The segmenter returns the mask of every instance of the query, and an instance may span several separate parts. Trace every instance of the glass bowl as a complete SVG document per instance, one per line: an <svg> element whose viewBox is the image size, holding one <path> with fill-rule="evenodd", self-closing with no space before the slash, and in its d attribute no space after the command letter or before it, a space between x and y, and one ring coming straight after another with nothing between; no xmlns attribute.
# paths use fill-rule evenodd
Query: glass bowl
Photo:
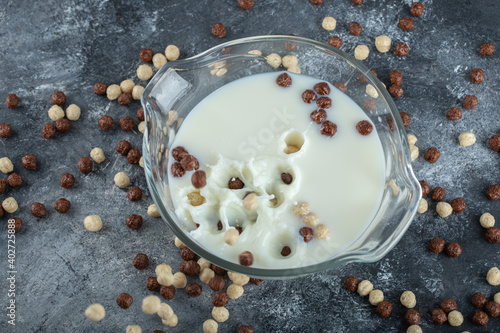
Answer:
<svg viewBox="0 0 500 333"><path fill-rule="evenodd" d="M264 279L279 279L295 277L330 269L349 262L372 262L380 259L395 246L409 226L421 200L421 188L412 171L409 146L403 124L394 102L382 84L367 67L349 55L329 45L305 38L289 36L257 36L227 42L188 59L170 62L162 67L147 86L141 99L146 119L143 146L144 166L148 185L153 199L163 219L181 241L194 252L214 264L229 270ZM189 231L192 227L180 221L175 214L169 190L168 173L169 150L182 121L201 100L220 87L234 80L254 74L276 71L284 71L283 67L275 68L270 65L266 56L274 52L282 56L292 54L298 58L301 73L333 83L343 81L347 88L346 94L360 106L376 127L383 149L385 160L385 177L386 185L378 211L366 230L352 243L342 251L321 262L306 266L283 269L270 269L246 267L219 257L190 237ZM262 51L262 55L250 52L254 50ZM367 85L371 85L368 96Z"/></svg>

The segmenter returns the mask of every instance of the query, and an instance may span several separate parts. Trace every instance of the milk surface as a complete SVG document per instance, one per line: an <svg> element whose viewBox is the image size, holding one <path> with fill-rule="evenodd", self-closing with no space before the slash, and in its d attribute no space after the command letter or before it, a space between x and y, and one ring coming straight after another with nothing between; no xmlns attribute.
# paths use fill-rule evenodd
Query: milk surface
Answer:
<svg viewBox="0 0 500 333"><path fill-rule="evenodd" d="M375 128L370 135L362 136L356 129L357 122L369 119L356 103L330 83L332 107L327 110L328 119L339 127L333 138L320 134L320 126L312 121L308 115L318 107L302 102L302 93L321 81L311 77L288 73L292 78L292 86L285 88L276 85L279 72L249 76L227 84L211 94L198 104L186 118L175 138L172 147L182 146L198 159L201 168L207 175L207 185L199 190L206 201L201 206L192 207L186 195L196 190L191 183L192 170L180 178L173 177L169 170L169 180L171 195L177 216L194 227L190 235L209 251L228 260L238 263L238 254L249 250L254 256L253 267L270 268L289 268L310 265L323 261L337 254L354 241L369 225L379 206L384 188L384 160L382 147ZM306 225L292 211L295 203L306 201L322 223L330 229L329 239L305 243L298 231ZM232 246L223 242L226 229L240 225L244 229L236 244ZM251 191L258 195L259 205L255 211L249 212L243 208L242 198ZM232 177L238 177L246 184L242 190L230 190L227 184ZM293 175L293 182L287 186L281 179L282 171ZM303 147L295 153L288 154L287 142ZM293 252L287 257L281 256L282 246L289 246ZM223 229L219 231L216 224L221 221ZM176 161L170 157L170 164Z"/></svg>

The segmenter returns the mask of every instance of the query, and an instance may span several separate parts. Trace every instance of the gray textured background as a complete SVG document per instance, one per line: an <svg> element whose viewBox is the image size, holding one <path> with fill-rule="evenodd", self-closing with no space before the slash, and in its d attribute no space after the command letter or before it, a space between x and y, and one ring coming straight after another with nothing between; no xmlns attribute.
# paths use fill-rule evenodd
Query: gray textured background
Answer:
<svg viewBox="0 0 500 333"><path fill-rule="evenodd" d="M417 177L447 190L446 201L462 195L468 205L465 213L440 219L430 203L430 211L417 217L400 243L385 259L373 264L350 264L336 270L288 281L268 281L258 286L245 286L245 296L228 304L230 319L219 326L221 332L234 332L241 323L252 325L259 332L404 332L407 326L403 321L404 310L398 300L402 291L409 289L416 293L424 332L481 332L487 329L472 328L470 296L478 290L488 296L500 291L485 282L486 271L500 262L499 246L485 242L478 218L485 210L500 218L500 202L487 201L484 189L498 181L498 154L488 149L487 140L491 135L500 133L497 107L500 103L499 51L492 57L479 57L478 48L483 41L500 41L498 22L500 3L496 1L422 0L427 9L412 32L404 32L397 28L398 18L409 15L410 0L365 0L364 6L356 7L348 0L328 0L317 8L306 0L258 0L250 12L239 10L236 0L140 1L69 0L36 2L2 0L0 4L0 100L13 91L21 98L22 106L12 111L0 104L0 121L12 124L14 133L10 139L0 139L0 156L9 156L24 179L23 187L9 190L0 197L15 196L21 208L15 215L24 219L23 229L17 236L17 289L18 319L15 332L124 332L126 324L140 324L145 333L159 328L171 332L200 332L203 321L211 317L210 290L205 284L203 296L190 300L181 289L170 303L180 319L177 328L163 328L159 318L143 314L140 309L141 299L146 296L145 279L154 273L154 265L164 262L177 269L180 259L171 232L161 220L148 217L145 210L151 202L141 167L129 163L114 151L117 142L125 138L140 149L142 134L122 132L118 127L107 133L98 130L97 121L103 114L112 115L116 120L125 115L135 116L139 103L124 107L92 93L94 82L118 83L124 79L134 78L140 49L147 46L160 53L168 43L178 45L184 59L223 41L253 35L292 33L326 42L334 34L344 39L343 50L351 52L358 43L368 43L373 52L365 62L377 71L381 80L387 84L389 70L397 69L403 72L405 95L395 103L413 117L408 131L417 135L421 151L436 145L443 154L438 163L430 165L420 157L414 164ZM41 137L41 128L47 120L51 93L63 89L70 102L82 107L81 120L72 123L72 130L49 141ZM392 317L379 319L368 301L343 289L343 279L350 274L372 281L395 306ZM431 322L429 313L442 298L456 298L465 319L463 327L437 326ZM395 41L405 40L409 45L411 54L404 59L374 51L373 39L380 34L387 34ZM463 253L457 260L427 252L427 241L437 236L462 244ZM143 200L137 203L128 202L125 192L113 185L113 174L124 170L145 193ZM78 159L97 146L104 150L107 160L88 175L81 174L77 167ZM458 106L466 94L475 94L479 99L478 108L465 112L461 121L451 123L444 116L450 106ZM101 302L107 310L107 317L100 323L89 322L82 313L92 302ZM6 231L0 238L0 293L6 301ZM82 225L83 217L92 214L101 215L105 226L100 233L86 232ZM39 171L30 172L21 168L21 156L34 152L38 157ZM131 266L132 258L139 252L148 253L151 263L148 269L140 272ZM125 220L132 212L145 217L144 227L138 232L126 228ZM457 137L462 131L473 131L478 143L468 148L459 147ZM118 307L114 299L124 291L134 296L134 303L127 311ZM38 219L31 216L29 206L36 201L44 203L49 211L45 218ZM52 207L59 196L69 199L73 205L67 215L59 214ZM468 79L469 70L476 67L485 69L485 82L473 86ZM59 178L65 171L76 175L76 186L68 191L59 186ZM210 35L211 25L220 21L228 27L227 37L221 40ZM321 29L321 20L329 14L339 21L334 33ZM360 37L349 36L347 26L350 21L359 21L364 29ZM12 332L1 309L0 326ZM493 318L487 328L492 330L500 326L500 318Z"/></svg>

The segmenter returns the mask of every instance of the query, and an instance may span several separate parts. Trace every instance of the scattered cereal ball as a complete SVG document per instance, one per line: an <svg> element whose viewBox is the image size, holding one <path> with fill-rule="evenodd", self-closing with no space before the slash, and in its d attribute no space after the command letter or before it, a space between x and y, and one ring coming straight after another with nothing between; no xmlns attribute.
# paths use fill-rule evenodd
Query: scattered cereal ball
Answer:
<svg viewBox="0 0 500 333"><path fill-rule="evenodd" d="M165 50L165 55L168 60L169 61L173 61L178 59L180 55L180 51L178 47L174 45L168 45Z"/></svg>
<svg viewBox="0 0 500 333"><path fill-rule="evenodd" d="M489 213L485 213L481 215L480 220L479 220L482 227L487 229L493 227L495 224L495 220L493 216Z"/></svg>
<svg viewBox="0 0 500 333"><path fill-rule="evenodd" d="M282 60L280 56L279 55L275 53L270 53L266 58L268 64L274 68L278 68L281 64Z"/></svg>
<svg viewBox="0 0 500 333"><path fill-rule="evenodd" d="M330 231L327 226L323 225L324 224L320 224L315 227L314 232L315 237L320 240L324 240L328 238L329 237Z"/></svg>
<svg viewBox="0 0 500 333"><path fill-rule="evenodd" d="M480 55L486 56L490 56L494 54L495 48L494 44L487 42L482 44L481 45L479 51Z"/></svg>
<svg viewBox="0 0 500 333"><path fill-rule="evenodd" d="M171 272L171 270L169 271L161 271L157 273L157 280L160 285L165 286L169 286L173 285L174 281L174 277Z"/></svg>
<svg viewBox="0 0 500 333"><path fill-rule="evenodd" d="M391 303L387 301L381 301L377 306L376 311L378 315L382 318L386 318L389 317L393 309L393 307Z"/></svg>
<svg viewBox="0 0 500 333"><path fill-rule="evenodd" d="M473 323L477 326L486 326L489 320L489 318L486 312L480 311L476 311L473 316L472 319Z"/></svg>
<svg viewBox="0 0 500 333"><path fill-rule="evenodd" d="M181 249L182 249L186 247L179 238L175 237L174 242L176 247L180 248Z"/></svg>
<svg viewBox="0 0 500 333"><path fill-rule="evenodd" d="M422 328L421 330L420 326L416 325L412 325L410 326L409 326L406 332L407 333L423 333Z"/></svg>
<svg viewBox="0 0 500 333"><path fill-rule="evenodd" d="M129 186L130 184L130 179L128 175L126 173L122 172L118 172L114 177L114 181L117 186L121 188L125 188Z"/></svg>
<svg viewBox="0 0 500 333"><path fill-rule="evenodd" d="M147 214L152 217L160 217L160 214L155 204L153 204L149 206L147 210Z"/></svg>
<svg viewBox="0 0 500 333"><path fill-rule="evenodd" d="M494 297L494 302L498 303L499 305L500 303L500 292L499 292L495 294Z"/></svg>
<svg viewBox="0 0 500 333"><path fill-rule="evenodd" d="M409 48L407 44L405 43L399 43L395 45L395 54L396 56L401 57L407 56L409 52Z"/></svg>
<svg viewBox="0 0 500 333"><path fill-rule="evenodd" d="M208 284L211 279L215 276L215 274L213 270L207 267L202 269L200 274L199 276L201 281L207 284Z"/></svg>
<svg viewBox="0 0 500 333"><path fill-rule="evenodd" d="M243 202L243 207L248 211L253 211L257 209L258 205L258 196L254 193L250 193L244 197Z"/></svg>
<svg viewBox="0 0 500 333"><path fill-rule="evenodd" d="M358 60L364 60L368 58L369 54L369 50L368 46L364 45L357 45L354 51L354 57Z"/></svg>
<svg viewBox="0 0 500 333"><path fill-rule="evenodd" d="M371 84L367 84L365 90L366 94L373 98L378 98L379 96L377 89Z"/></svg>
<svg viewBox="0 0 500 333"><path fill-rule="evenodd" d="M172 327L173 327L177 326L178 322L178 318L177 315L174 314L170 316L169 315L168 319L162 319L162 323L167 326Z"/></svg>
<svg viewBox="0 0 500 333"><path fill-rule="evenodd" d="M137 70L137 75L139 79L144 81L148 80L152 77L153 73L151 67L145 64L141 65L140 65Z"/></svg>
<svg viewBox="0 0 500 333"><path fill-rule="evenodd" d="M407 291L403 292L400 298L401 304L407 308L414 308L416 305L416 298L414 293L410 291Z"/></svg>
<svg viewBox="0 0 500 333"><path fill-rule="evenodd" d="M48 114L49 118L53 121L56 121L62 118L64 118L65 114L62 108L58 105L54 105L48 110Z"/></svg>
<svg viewBox="0 0 500 333"><path fill-rule="evenodd" d="M450 216L453 211L452 207L449 203L441 201L436 205L436 211L440 216L444 218Z"/></svg>
<svg viewBox="0 0 500 333"><path fill-rule="evenodd" d="M185 287L187 283L187 279L185 274L181 272L178 272L173 275L173 281L172 285L177 288L183 288Z"/></svg>
<svg viewBox="0 0 500 333"><path fill-rule="evenodd" d="M250 10L254 5L254 0L238 0L238 2L240 9L245 10Z"/></svg>
<svg viewBox="0 0 500 333"><path fill-rule="evenodd" d="M231 228L227 230L224 235L224 240L226 244L232 245L236 244L239 238L239 234L238 230L234 228Z"/></svg>
<svg viewBox="0 0 500 333"><path fill-rule="evenodd" d="M141 121L138 126L138 128L139 132L144 133L145 129L145 121Z"/></svg>
<svg viewBox="0 0 500 333"><path fill-rule="evenodd" d="M336 48L340 49L340 48L342 45L342 41L339 37L335 36L332 36L328 42L328 44Z"/></svg>
<svg viewBox="0 0 500 333"><path fill-rule="evenodd" d="M105 156L104 153L101 148L95 147L97 148L92 149L90 153L90 157L97 163L101 163L105 160Z"/></svg>
<svg viewBox="0 0 500 333"><path fill-rule="evenodd" d="M96 303L91 305L85 310L85 316L89 319L95 322L98 322L102 320L105 316L105 311L104 307L100 304Z"/></svg>
<svg viewBox="0 0 500 333"><path fill-rule="evenodd" d="M154 295L150 295L150 296L145 297L142 302L142 311L147 314L153 314L157 313L160 309L161 302L160 298Z"/></svg>
<svg viewBox="0 0 500 333"><path fill-rule="evenodd" d="M375 38L375 45L377 50L382 53L385 53L389 51L391 47L391 40L388 36L384 35L382 35Z"/></svg>
<svg viewBox="0 0 500 333"><path fill-rule="evenodd" d="M411 15L415 17L419 17L423 15L424 7L423 3L415 2L413 3L412 4L410 10Z"/></svg>
<svg viewBox="0 0 500 333"><path fill-rule="evenodd" d="M139 166L143 168L144 168L143 156L141 156L139 160Z"/></svg>
<svg viewBox="0 0 500 333"><path fill-rule="evenodd" d="M102 221L100 217L96 215L92 215L85 217L83 222L84 224L85 229L92 232L95 232L100 231L103 225Z"/></svg>
<svg viewBox="0 0 500 333"><path fill-rule="evenodd" d="M415 135L409 134L407 135L408 141L410 146L415 145L417 141L417 137Z"/></svg>
<svg viewBox="0 0 500 333"><path fill-rule="evenodd" d="M81 113L81 109L75 104L71 104L67 107L66 112L66 116L69 120L73 121L77 121L80 117Z"/></svg>
<svg viewBox="0 0 500 333"><path fill-rule="evenodd" d="M172 270L170 266L165 264L159 264L161 265L157 265L155 269L155 272L157 276L161 274L160 273L164 272L170 274L172 274Z"/></svg>
<svg viewBox="0 0 500 333"><path fill-rule="evenodd" d="M127 325L126 329L126 333L142 333L142 330L140 326L138 325Z"/></svg>
<svg viewBox="0 0 500 333"><path fill-rule="evenodd" d="M476 142L476 138L474 134L470 132L464 132L460 134L458 138L459 140L459 144L463 147L467 147L472 145Z"/></svg>
<svg viewBox="0 0 500 333"><path fill-rule="evenodd" d="M206 333L217 333L218 328L218 324L216 321L212 319L207 319L203 324L203 332Z"/></svg>
<svg viewBox="0 0 500 333"><path fill-rule="evenodd" d="M16 108L19 104L20 101L17 95L15 94L9 94L7 97L5 102L7 107L11 109Z"/></svg>
<svg viewBox="0 0 500 333"><path fill-rule="evenodd" d="M135 85L132 91L132 98L135 100L140 100L145 89L145 88L139 85Z"/></svg>
<svg viewBox="0 0 500 333"><path fill-rule="evenodd" d="M249 282L250 278L247 276L243 274L232 272L228 272L228 276L231 281L236 284L241 286L245 285Z"/></svg>
<svg viewBox="0 0 500 333"><path fill-rule="evenodd" d="M232 299L236 299L242 296L244 292L244 291L243 287L237 284L231 284L227 289L227 295Z"/></svg>
<svg viewBox="0 0 500 333"><path fill-rule="evenodd" d="M319 219L316 214L315 214L311 212L306 215L302 217L302 222L306 225L313 227L314 227L319 224Z"/></svg>
<svg viewBox="0 0 500 333"><path fill-rule="evenodd" d="M478 100L476 96L472 95L468 95L466 96L465 96L462 102L463 108L469 110L474 109L477 105L478 104Z"/></svg>
<svg viewBox="0 0 500 333"><path fill-rule="evenodd" d="M214 319L218 322L224 322L228 319L229 315L229 311L224 307L214 307L212 311L212 315Z"/></svg>
<svg viewBox="0 0 500 333"><path fill-rule="evenodd" d="M162 68L167 62L167 58L162 54L160 53L158 53L154 55L152 60L155 68L158 69Z"/></svg>
<svg viewBox="0 0 500 333"><path fill-rule="evenodd" d="M174 315L174 313L172 309L169 305L165 303L161 303L157 313L160 318L165 320L169 318L170 316Z"/></svg>
<svg viewBox="0 0 500 333"><path fill-rule="evenodd" d="M133 302L133 299L131 295L126 293L122 293L117 297L116 302L118 306L124 309L128 309Z"/></svg>
<svg viewBox="0 0 500 333"><path fill-rule="evenodd" d="M421 214L425 213L428 209L428 203L426 199L424 198L423 197L420 201L417 211L417 212Z"/></svg>
<svg viewBox="0 0 500 333"><path fill-rule="evenodd" d="M18 208L18 204L16 200L12 197L7 197L2 203L2 208L8 213L14 213Z"/></svg>
<svg viewBox="0 0 500 333"><path fill-rule="evenodd" d="M13 171L14 167L11 161L8 157L2 157L4 158L0 158L0 171L7 174Z"/></svg>
<svg viewBox="0 0 500 333"><path fill-rule="evenodd" d="M491 185L487 190L486 195L488 199L494 201L499 199L500 197L500 185L494 184L496 185Z"/></svg>
<svg viewBox="0 0 500 333"><path fill-rule="evenodd" d="M222 38L226 36L227 30L226 32L226 27L221 23L217 23L213 25L211 31L213 35L219 38Z"/></svg>
<svg viewBox="0 0 500 333"><path fill-rule="evenodd" d="M463 322L464 320L462 315L459 311L455 310L448 313L448 321L450 325L455 327L460 326Z"/></svg>
<svg viewBox="0 0 500 333"><path fill-rule="evenodd" d="M362 280L358 285L357 291L360 296L367 296L373 289L373 285L370 281L366 280Z"/></svg>
<svg viewBox="0 0 500 333"><path fill-rule="evenodd" d="M297 216L304 216L308 214L310 212L311 208L309 203L305 202L301 202L294 206L293 211L294 215Z"/></svg>
<svg viewBox="0 0 500 333"><path fill-rule="evenodd" d="M8 138L11 136L12 132L12 127L10 124L2 123L0 125L0 137L4 138Z"/></svg>
<svg viewBox="0 0 500 333"><path fill-rule="evenodd" d="M197 262L200 267L201 272L202 271L206 268L210 268L211 264L210 262L203 258L200 258ZM207 282L206 282L207 284L209 283Z"/></svg>
<svg viewBox="0 0 500 333"><path fill-rule="evenodd" d="M495 286L500 285L500 269L496 267L493 267L488 271L487 276L486 278L488 283L493 286Z"/></svg>
<svg viewBox="0 0 500 333"><path fill-rule="evenodd" d="M377 289L373 290L369 293L369 301L372 305L376 306L381 302L384 300L384 295L382 291L380 290L375 290Z"/></svg>
<svg viewBox="0 0 500 333"><path fill-rule="evenodd" d="M135 85L135 84L133 81L133 80L128 79L123 81L120 84L121 91L124 93L131 93Z"/></svg>
<svg viewBox="0 0 500 333"><path fill-rule="evenodd" d="M296 67L298 63L298 60L296 56L291 55L287 55L282 58L282 63L285 68L289 68Z"/></svg>
<svg viewBox="0 0 500 333"><path fill-rule="evenodd" d="M122 92L120 86L117 85L117 84L113 84L109 86L108 87L106 90L106 94L108 99L111 100L116 100L120 96Z"/></svg>
<svg viewBox="0 0 500 333"><path fill-rule="evenodd" d="M335 29L336 27L336 20L332 17L326 17L323 19L322 26L325 30L331 31Z"/></svg>
<svg viewBox="0 0 500 333"><path fill-rule="evenodd" d="M417 159L419 155L419 148L417 146L413 145L411 146L410 147L410 155L411 161L413 161Z"/></svg>

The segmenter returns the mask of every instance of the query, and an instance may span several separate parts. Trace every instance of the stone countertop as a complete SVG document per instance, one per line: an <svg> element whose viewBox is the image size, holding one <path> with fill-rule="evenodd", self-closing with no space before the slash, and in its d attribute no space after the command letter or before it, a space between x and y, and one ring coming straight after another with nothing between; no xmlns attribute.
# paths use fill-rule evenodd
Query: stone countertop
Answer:
<svg viewBox="0 0 500 333"><path fill-rule="evenodd" d="M135 71L140 62L138 55L143 46L161 53L168 44L178 45L183 59L222 42L246 36L291 33L325 42L335 34L344 40L343 50L351 53L358 43L367 43L372 53L365 63L377 71L381 80L387 84L389 71L397 69L403 73L404 96L396 101L397 106L412 116L408 132L416 135L421 153L431 146L437 146L443 154L437 164L430 165L420 157L413 164L418 178L446 189L446 201L462 196L468 205L465 212L442 219L435 212L435 203L430 203L428 212L417 216L400 243L383 260L368 264L353 263L323 273L287 281L266 281L259 286L245 285L245 296L229 303L230 319L219 326L219 332L235 332L240 324L252 325L257 332L405 332L404 311L398 299L403 290L411 290L416 294L424 332L479 332L500 328L500 318L492 318L484 329L474 328L471 319L474 310L469 299L474 292L483 292L488 298L500 290L487 284L485 277L490 267L498 265L500 260L499 245L487 243L478 220L482 213L489 212L500 219L500 202L488 201L485 189L498 181L499 155L488 148L487 140L500 132L496 106L500 105L499 54L484 58L478 54L479 44L488 41L499 43L500 2L489 1L422 0L427 9L412 32L404 32L396 26L400 17L409 16L409 0L366 0L364 6L356 7L348 0L329 0L317 7L304 0L257 0L253 9L247 12L239 9L236 0L161 1L49 0L41 2L20 0L0 2L0 100L14 92L21 98L21 107L11 110L0 104L0 122L13 125L13 136L0 140L0 157L8 156L24 179L23 187L7 190L0 199L12 196L19 202L20 210L13 215L23 218L23 228L16 236L16 288L17 322L15 328L6 324L7 285L7 232L1 235L0 291L2 302L1 326L12 332L124 332L127 324L139 324L146 333L159 328L169 332L200 332L202 323L211 316L210 292L205 284L203 295L193 301L180 289L171 304L179 318L178 327L164 328L159 318L143 314L140 308L142 298L149 294L145 287L146 278L154 273L155 264L169 263L175 270L182 261L173 243L173 234L161 220L148 217L145 211L151 202L142 169L113 152L117 142L124 139L141 149L142 135L138 132L122 132L118 127L106 133L98 129L97 121L104 113L113 116L116 122L124 115L134 116L140 104L136 101L126 108L92 93L94 82L118 83L129 77L138 82ZM82 107L82 116L67 133L46 141L41 135L41 127L46 123L51 93L63 90L69 101ZM344 289L343 282L348 274L370 280L394 305L393 315L386 319L379 318L367 300ZM429 312L444 298L455 298L466 320L460 328L433 325ZM373 38L386 33L396 42L406 41L411 53L404 59L376 52ZM430 253L426 243L434 237L460 242L464 253L456 259ZM144 192L144 198L135 204L127 200L125 191L113 185L113 175L124 170ZM447 109L459 105L466 94L476 94L480 104L472 111L464 111L462 120L451 122L444 117ZM79 157L87 156L93 147L102 147L107 159L87 175L78 172ZM97 324L84 317L85 308L94 301L103 304L107 311L107 317ZM100 215L105 225L99 233L90 233L82 227L82 218L92 214ZM29 153L37 154L39 171L31 172L21 168L21 157ZM125 227L125 218L134 213L145 217L144 226L138 232ZM138 252L149 254L150 267L141 271L132 268L131 261ZM467 148L458 146L458 135L466 130L476 134L477 144ZM127 311L118 307L114 300L123 291L134 296L134 303ZM66 197L73 204L68 214L59 214L52 207L59 197ZM485 81L477 86L468 80L469 69L481 67L485 72ZM66 171L76 175L76 184L70 191L59 186L60 176ZM32 202L44 202L48 212L45 218L35 218L29 213ZM221 40L211 35L211 25L222 21L228 29L227 36ZM337 29L331 32L321 29L321 21L326 15L337 18ZM364 31L360 37L349 36L347 26L352 20L361 23Z"/></svg>

